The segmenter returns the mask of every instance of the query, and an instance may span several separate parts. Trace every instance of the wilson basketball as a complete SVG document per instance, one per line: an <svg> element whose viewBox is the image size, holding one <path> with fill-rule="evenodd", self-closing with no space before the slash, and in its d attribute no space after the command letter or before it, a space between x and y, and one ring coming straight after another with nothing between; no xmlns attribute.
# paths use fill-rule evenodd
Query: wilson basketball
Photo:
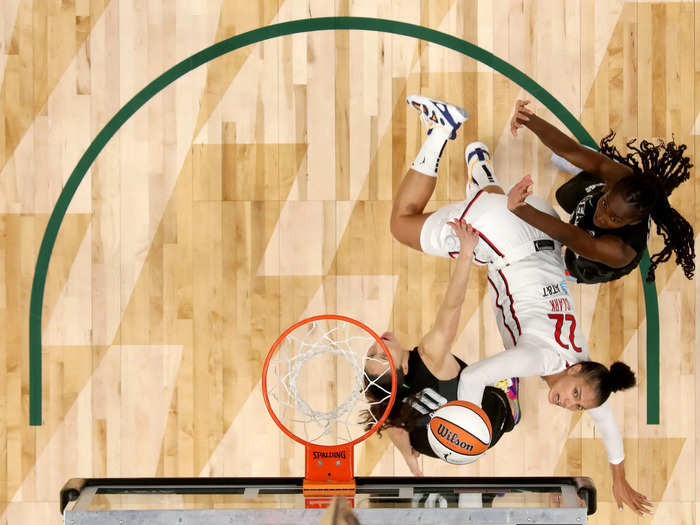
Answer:
<svg viewBox="0 0 700 525"><path fill-rule="evenodd" d="M463 401L453 401L447 403L434 412L428 428L428 440L433 451L442 459L452 464L467 464L477 460L489 447L492 435L491 424L485 412L479 407L469 402Z"/></svg>

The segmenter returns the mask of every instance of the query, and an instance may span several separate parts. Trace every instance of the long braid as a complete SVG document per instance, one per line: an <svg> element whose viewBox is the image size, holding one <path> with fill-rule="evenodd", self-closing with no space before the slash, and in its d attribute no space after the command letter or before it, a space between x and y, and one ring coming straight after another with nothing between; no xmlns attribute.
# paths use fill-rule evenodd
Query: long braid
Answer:
<svg viewBox="0 0 700 525"><path fill-rule="evenodd" d="M656 267L661 263L670 259L671 253L675 252L677 265L681 266L687 278L692 279L695 268L695 257L694 234L692 226L669 204L668 200L665 196L659 199L660 203L655 206L651 212L652 220L657 224L657 233L664 238L664 248L652 256L647 278L650 282L654 280Z"/></svg>
<svg viewBox="0 0 700 525"><path fill-rule="evenodd" d="M657 227L657 234L661 235L664 241L664 248L652 256L646 281L652 282L655 278L655 270L659 264L670 259L672 251L676 256L675 261L683 270L688 279L693 278L695 267L695 252L693 227L668 203L668 196L683 182L689 179L692 166L690 158L684 155L687 145L678 145L673 141L666 143L660 139L657 145L643 139L636 147L637 138L627 142L627 148L631 151L624 156L612 143L616 133L611 132L600 141L600 151L610 158L631 168L635 174L623 178L615 184L613 190L622 196L626 202L636 208L638 216L643 221L649 214Z"/></svg>

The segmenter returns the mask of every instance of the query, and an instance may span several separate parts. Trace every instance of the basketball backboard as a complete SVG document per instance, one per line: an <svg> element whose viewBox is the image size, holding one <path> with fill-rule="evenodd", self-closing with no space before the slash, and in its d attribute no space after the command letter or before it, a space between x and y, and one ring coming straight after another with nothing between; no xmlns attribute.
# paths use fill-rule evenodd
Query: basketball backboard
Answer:
<svg viewBox="0 0 700 525"><path fill-rule="evenodd" d="M249 525L315 525L319 523L332 496L309 506L309 494L304 495L303 486L304 478L147 478L71 479L61 490L61 510L66 525L96 525L118 523L122 525L139 525L192 524L203 525L226 524ZM387 525L538 524L582 524L596 509L596 491L590 479L558 477L524 478L357 477L355 493L348 497L348 501L361 525Z"/></svg>
<svg viewBox="0 0 700 525"><path fill-rule="evenodd" d="M533 478L355 477L353 448L382 426L396 396L397 380L393 360L382 338L359 321L335 314L316 316L297 322L282 333L273 345L263 366L262 389L267 410L282 432L305 447L305 477L278 478L115 478L70 480L61 491L61 509L65 525L212 525L225 524L248 525L318 525L335 496L343 497L361 525L561 524L582 524L596 509L596 491L590 479L557 477ZM362 412L376 412L368 423L358 424ZM328 377L333 388L319 388L319 378ZM370 388L379 391L369 396Z"/></svg>

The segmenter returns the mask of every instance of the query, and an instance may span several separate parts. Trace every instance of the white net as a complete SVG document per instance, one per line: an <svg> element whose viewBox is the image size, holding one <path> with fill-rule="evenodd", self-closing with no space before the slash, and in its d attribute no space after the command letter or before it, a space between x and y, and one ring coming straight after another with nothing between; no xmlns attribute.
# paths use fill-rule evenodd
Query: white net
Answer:
<svg viewBox="0 0 700 525"><path fill-rule="evenodd" d="M349 321L322 319L300 325L282 340L271 358L267 372L267 389L271 408L279 420L288 430L307 442L330 446L348 443L357 439L367 432L366 428L375 424L382 416L391 396L392 374L383 349L369 332Z"/></svg>

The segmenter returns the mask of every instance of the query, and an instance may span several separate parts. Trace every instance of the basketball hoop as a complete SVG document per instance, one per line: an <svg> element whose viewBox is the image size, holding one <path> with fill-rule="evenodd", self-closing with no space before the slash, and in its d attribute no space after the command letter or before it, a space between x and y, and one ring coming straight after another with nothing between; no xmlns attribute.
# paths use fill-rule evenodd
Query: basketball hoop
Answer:
<svg viewBox="0 0 700 525"><path fill-rule="evenodd" d="M262 391L266 406L273 420L287 436L305 446L305 491L325 491L320 496L326 496L329 491L354 494L355 487L353 454L354 446L366 439L380 428L390 413L397 392L397 380L393 360L384 341L372 330L361 322L345 316L328 314L311 317L295 323L282 333L273 344L264 363L262 377ZM360 423L361 413L370 420Z"/></svg>

